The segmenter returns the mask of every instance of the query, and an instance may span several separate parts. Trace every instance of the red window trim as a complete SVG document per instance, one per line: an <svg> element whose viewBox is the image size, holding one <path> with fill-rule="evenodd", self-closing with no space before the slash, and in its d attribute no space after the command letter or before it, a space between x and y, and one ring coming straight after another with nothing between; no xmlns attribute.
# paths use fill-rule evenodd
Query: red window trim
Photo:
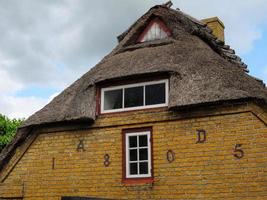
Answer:
<svg viewBox="0 0 267 200"><path fill-rule="evenodd" d="M127 185L132 184L139 184L150 183L154 182L154 168L153 149L153 131L152 127L141 127L143 128L139 128L123 129L122 132L122 183ZM125 145L126 134L130 133L141 132L143 131L150 131L151 149L151 177L139 178L126 178L126 143Z"/></svg>
<svg viewBox="0 0 267 200"><path fill-rule="evenodd" d="M96 116L100 115L101 113L101 88L100 87L96 87Z"/></svg>
<svg viewBox="0 0 267 200"><path fill-rule="evenodd" d="M139 44L150 29L154 23L158 23L160 27L161 28L166 32L168 36L171 36L171 32L169 28L164 24L166 23L161 22L163 21L158 18L153 18L155 19L151 20L144 30L138 38L137 41Z"/></svg>

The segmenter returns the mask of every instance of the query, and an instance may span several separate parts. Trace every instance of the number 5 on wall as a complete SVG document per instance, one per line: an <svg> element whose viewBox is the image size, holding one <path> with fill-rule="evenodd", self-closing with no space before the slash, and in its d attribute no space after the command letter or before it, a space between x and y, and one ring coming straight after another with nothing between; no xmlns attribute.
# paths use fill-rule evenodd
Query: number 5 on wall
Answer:
<svg viewBox="0 0 267 200"><path fill-rule="evenodd" d="M234 156L239 159L240 159L244 156L244 152L241 148L242 144L236 144L234 150Z"/></svg>

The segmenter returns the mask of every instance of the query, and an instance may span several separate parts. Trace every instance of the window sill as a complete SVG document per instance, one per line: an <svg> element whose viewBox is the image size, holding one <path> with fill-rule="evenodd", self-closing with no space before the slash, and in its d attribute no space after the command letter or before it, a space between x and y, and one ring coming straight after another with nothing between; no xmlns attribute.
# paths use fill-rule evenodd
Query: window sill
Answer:
<svg viewBox="0 0 267 200"><path fill-rule="evenodd" d="M139 185L146 184L150 184L154 182L154 178L150 177L146 178L132 178L124 179L122 180L122 184L127 185Z"/></svg>

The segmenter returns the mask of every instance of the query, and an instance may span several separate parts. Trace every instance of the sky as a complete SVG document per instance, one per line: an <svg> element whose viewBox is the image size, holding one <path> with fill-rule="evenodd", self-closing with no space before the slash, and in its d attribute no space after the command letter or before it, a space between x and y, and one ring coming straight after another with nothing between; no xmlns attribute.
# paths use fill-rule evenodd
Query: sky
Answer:
<svg viewBox="0 0 267 200"><path fill-rule="evenodd" d="M167 1L151 0L99 0L95 1L83 0L0 0L0 113L12 118L26 118L43 107L65 88L90 69L115 47L117 43L116 37L124 31L153 5L165 3ZM178 8L195 18L200 19L217 16L222 20L226 27L225 31L226 43L230 45L249 67L250 75L255 76L267 82L267 0L261 0L177 0L173 0L173 8Z"/></svg>

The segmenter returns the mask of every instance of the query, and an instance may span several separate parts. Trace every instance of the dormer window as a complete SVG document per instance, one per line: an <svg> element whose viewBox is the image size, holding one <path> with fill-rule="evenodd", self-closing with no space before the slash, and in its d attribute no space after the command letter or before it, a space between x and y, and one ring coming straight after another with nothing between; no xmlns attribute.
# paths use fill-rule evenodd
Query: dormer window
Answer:
<svg viewBox="0 0 267 200"><path fill-rule="evenodd" d="M101 91L101 113L107 113L123 111L127 111L146 108L151 108L167 106L168 104L168 80L161 80L159 81L155 81L124 85L112 87L102 88Z"/></svg>
<svg viewBox="0 0 267 200"><path fill-rule="evenodd" d="M170 30L167 27L160 19L156 18L157 19L152 20L145 29L142 33L138 39L138 42L145 42L155 40L163 39L169 37L171 34Z"/></svg>

